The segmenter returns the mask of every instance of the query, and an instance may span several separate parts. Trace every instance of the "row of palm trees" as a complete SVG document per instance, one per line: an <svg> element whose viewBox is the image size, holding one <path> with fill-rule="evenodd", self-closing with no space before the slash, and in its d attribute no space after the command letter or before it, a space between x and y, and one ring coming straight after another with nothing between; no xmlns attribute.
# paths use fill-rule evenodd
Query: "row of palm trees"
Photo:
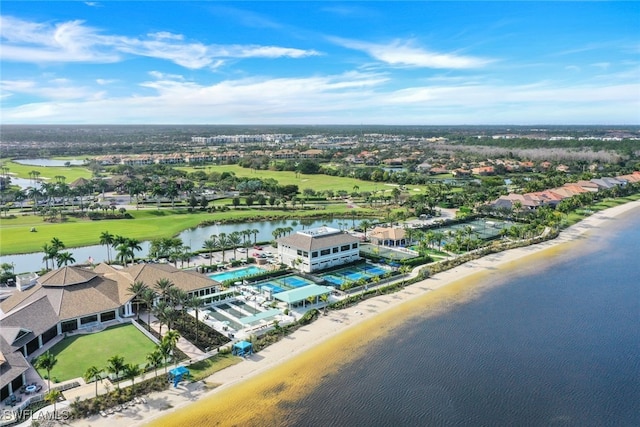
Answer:
<svg viewBox="0 0 640 427"><path fill-rule="evenodd" d="M183 320L188 309L194 310L196 319L196 346L199 332L199 311L204 308L204 301L197 296L191 295L175 286L175 284L168 279L162 278L157 280L153 289L141 281L137 281L131 284L128 289L129 294L133 296L133 302L136 306L137 319L139 320L140 316L140 304L145 304L147 307L147 326L150 331L151 325L151 315L153 314L160 324L159 333L162 338L162 329L164 325L167 325L169 332L173 332L172 329L181 312Z"/></svg>
<svg viewBox="0 0 640 427"><path fill-rule="evenodd" d="M135 260L135 251L139 251L142 249L139 240L117 235L113 235L107 231L103 231L100 236L100 244L106 246L108 257L108 262L111 263L111 249L114 248L117 252L115 260L121 262L125 267L130 260L132 264Z"/></svg>
<svg viewBox="0 0 640 427"><path fill-rule="evenodd" d="M259 229L247 229L240 231L235 231L228 234L224 232L217 234L213 234L203 242L203 248L209 252L210 265L212 264L213 258L213 252L221 251L222 261L224 264L226 255L226 249L231 248L234 253L234 258L236 258L237 250L239 247L247 248L252 244L251 237L253 235L253 244L257 244L257 236L259 233ZM246 251L246 258L248 258L248 251Z"/></svg>
<svg viewBox="0 0 640 427"><path fill-rule="evenodd" d="M49 261L53 262L52 263L52 267L54 266L54 262L58 262L57 263L58 268L65 266L69 264L74 264L76 261L71 252L61 250L65 248L65 245L59 238L53 237L50 243L45 243L42 248L44 253L43 260L45 263L45 267L48 271L49 267Z"/></svg>

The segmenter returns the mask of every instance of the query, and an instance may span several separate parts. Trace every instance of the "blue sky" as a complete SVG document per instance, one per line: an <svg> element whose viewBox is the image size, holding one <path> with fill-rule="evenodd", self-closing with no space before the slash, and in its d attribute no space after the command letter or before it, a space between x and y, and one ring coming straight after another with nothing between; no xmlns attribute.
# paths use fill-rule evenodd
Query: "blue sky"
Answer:
<svg viewBox="0 0 640 427"><path fill-rule="evenodd" d="M415 125L512 124L640 124L640 2L389 2L289 1L285 2L51 1L2 1L0 29L1 90L0 95L1 121L5 124L364 124Z"/></svg>

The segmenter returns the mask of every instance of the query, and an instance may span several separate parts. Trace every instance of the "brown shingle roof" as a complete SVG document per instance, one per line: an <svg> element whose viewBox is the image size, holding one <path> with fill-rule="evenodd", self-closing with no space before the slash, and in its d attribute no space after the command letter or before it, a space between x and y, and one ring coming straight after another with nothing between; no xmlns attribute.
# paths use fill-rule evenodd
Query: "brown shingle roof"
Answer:
<svg viewBox="0 0 640 427"><path fill-rule="evenodd" d="M278 239L278 244L281 244L299 249L308 251L321 249L359 242L358 238L345 233L339 233L316 236L312 236L301 233L297 233Z"/></svg>
<svg viewBox="0 0 640 427"><path fill-rule="evenodd" d="M38 282L44 286L68 286L86 282L97 276L94 272L78 267L65 267L52 271L39 278Z"/></svg>

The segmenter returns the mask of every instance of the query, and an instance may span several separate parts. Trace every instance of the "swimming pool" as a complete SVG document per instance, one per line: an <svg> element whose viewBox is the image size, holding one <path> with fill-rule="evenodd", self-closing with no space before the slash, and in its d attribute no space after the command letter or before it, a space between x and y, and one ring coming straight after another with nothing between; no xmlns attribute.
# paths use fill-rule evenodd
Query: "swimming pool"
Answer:
<svg viewBox="0 0 640 427"><path fill-rule="evenodd" d="M267 270L254 266L249 266L238 269L219 273L214 273L207 276L211 279L217 281L221 283L230 280L240 279L244 277L250 276L266 272Z"/></svg>

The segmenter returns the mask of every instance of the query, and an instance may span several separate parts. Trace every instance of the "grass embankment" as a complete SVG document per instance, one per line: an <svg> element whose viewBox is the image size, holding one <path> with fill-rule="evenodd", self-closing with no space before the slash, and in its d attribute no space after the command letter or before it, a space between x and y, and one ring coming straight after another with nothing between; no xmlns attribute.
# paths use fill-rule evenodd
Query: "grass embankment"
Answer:
<svg viewBox="0 0 640 427"><path fill-rule="evenodd" d="M633 201L640 200L640 194L635 194L630 196L613 199L607 199L586 207L578 209L576 211L569 213L566 219L567 227L575 224L595 213L609 208L617 206Z"/></svg>
<svg viewBox="0 0 640 427"><path fill-rule="evenodd" d="M54 182L56 176L65 176L65 183L70 183L81 177L88 179L92 179L92 172L84 166L71 166L67 167L63 166L59 167L55 166L44 167L46 166L23 165L7 159L2 159L0 162L5 167L9 169L9 173L20 178L29 179L32 177L28 174L32 171L36 171L40 173L37 179L47 182Z"/></svg>
<svg viewBox="0 0 640 427"><path fill-rule="evenodd" d="M229 353L225 354L219 354L204 360L189 365L188 367L192 381L199 381L206 378L214 373L243 361L242 357L234 356Z"/></svg>
<svg viewBox="0 0 640 427"><path fill-rule="evenodd" d="M233 209L228 211L211 213L201 212L189 213L185 210L175 210L167 209L157 210L151 209L129 212L133 218L95 221L71 217L62 223L52 223L43 221L42 217L29 214L8 218L2 218L0 224L0 255L4 255L36 252L41 250L43 245L55 237L63 241L66 247L76 247L99 244L100 234L104 231L108 231L112 234L143 240L174 236L186 229L194 227L206 222L225 221L248 221L266 219L314 217L324 215L349 216L353 213L360 215L376 213L369 209L349 209L345 206L328 205L324 210L303 210ZM29 231L35 226L36 232Z"/></svg>
<svg viewBox="0 0 640 427"><path fill-rule="evenodd" d="M154 350L155 344L132 325L114 326L98 333L83 335L77 335L63 340L54 346L50 351L58 360L51 373L51 377L61 381L82 377L89 367L95 366L99 369L106 368L108 359L115 355L123 356L125 363L144 364L146 360L146 356ZM46 375L46 371L39 371L41 376Z"/></svg>

